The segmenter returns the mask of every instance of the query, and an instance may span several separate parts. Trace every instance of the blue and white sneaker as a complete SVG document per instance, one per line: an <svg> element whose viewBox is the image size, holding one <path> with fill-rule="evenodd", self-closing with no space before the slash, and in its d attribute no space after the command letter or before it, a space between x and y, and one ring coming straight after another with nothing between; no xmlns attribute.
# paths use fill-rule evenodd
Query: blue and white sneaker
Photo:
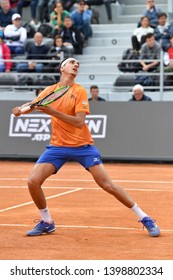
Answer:
<svg viewBox="0 0 173 280"><path fill-rule="evenodd" d="M144 217L144 218L138 222L141 222L146 229L147 229L150 236L153 237L158 237L160 234L160 229L155 222L151 217L147 216L148 217Z"/></svg>
<svg viewBox="0 0 173 280"><path fill-rule="evenodd" d="M35 227L35 228L31 230L26 233L27 236L38 236L44 234L48 234L55 231L56 229L54 222L50 223L52 224L47 223L42 220L43 221L39 221L39 222Z"/></svg>

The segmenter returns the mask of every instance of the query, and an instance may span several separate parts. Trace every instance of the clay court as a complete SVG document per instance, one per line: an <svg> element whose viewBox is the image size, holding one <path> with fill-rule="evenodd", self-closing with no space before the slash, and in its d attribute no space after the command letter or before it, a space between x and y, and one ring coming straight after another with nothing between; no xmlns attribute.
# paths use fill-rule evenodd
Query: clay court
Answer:
<svg viewBox="0 0 173 280"><path fill-rule="evenodd" d="M1 241L0 260L27 260L135 260L169 260L173 259L173 219L172 215L173 211L173 166L169 164L130 164L106 163L105 165L114 182L123 186L138 203L142 209L152 216L157 222L161 229L161 236L156 238L151 238L133 213L121 204L116 199L99 188L93 180L90 174L83 169L79 164L71 163L64 165L58 174L52 176L44 183L43 187L46 195L49 208L58 229L52 234L35 237L28 237L24 234L34 226L33 220L40 218L38 211L32 201L26 186L27 178L34 164L33 162L16 161L0 161L0 219Z"/></svg>

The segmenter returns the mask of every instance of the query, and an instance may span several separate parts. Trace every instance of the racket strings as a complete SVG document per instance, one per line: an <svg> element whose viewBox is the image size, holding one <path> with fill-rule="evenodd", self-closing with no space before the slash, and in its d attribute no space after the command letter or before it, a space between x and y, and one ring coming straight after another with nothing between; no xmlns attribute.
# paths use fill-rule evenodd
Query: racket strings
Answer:
<svg viewBox="0 0 173 280"><path fill-rule="evenodd" d="M52 93L43 99L41 103L39 104L43 104L57 99L63 95L67 90L67 88L64 89L64 88L60 90L58 90Z"/></svg>

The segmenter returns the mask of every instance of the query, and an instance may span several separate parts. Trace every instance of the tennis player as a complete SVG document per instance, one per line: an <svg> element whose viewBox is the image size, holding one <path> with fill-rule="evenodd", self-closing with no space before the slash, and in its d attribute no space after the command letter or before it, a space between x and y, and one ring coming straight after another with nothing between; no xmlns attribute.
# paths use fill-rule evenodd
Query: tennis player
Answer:
<svg viewBox="0 0 173 280"><path fill-rule="evenodd" d="M50 144L39 158L36 163L32 171L28 180L28 186L31 196L41 215L41 221L31 230L27 232L27 236L34 236L51 233L57 229L48 209L45 196L41 186L46 179L51 175L56 173L69 159L79 163L87 170L91 173L96 183L104 190L112 195L133 212L136 214L139 220L144 226L147 229L150 236L155 237L160 235L160 230L153 219L144 212L139 207L125 190L119 186L114 184L107 173L103 164L100 153L94 145L94 143L88 128L85 122L85 118L89 111L88 98L86 90L80 85L74 82L78 73L79 67L79 62L74 58L67 58L60 64L60 74L61 72L60 82L54 85L45 88L33 102L33 103L46 96L52 91L64 86L68 86L70 87L65 95L55 102L47 106L38 106L34 109L30 109L25 113L28 113L35 109L51 116L52 126L52 134ZM17 107L12 110L15 116L20 116L22 107L26 106L26 103L20 107Z"/></svg>

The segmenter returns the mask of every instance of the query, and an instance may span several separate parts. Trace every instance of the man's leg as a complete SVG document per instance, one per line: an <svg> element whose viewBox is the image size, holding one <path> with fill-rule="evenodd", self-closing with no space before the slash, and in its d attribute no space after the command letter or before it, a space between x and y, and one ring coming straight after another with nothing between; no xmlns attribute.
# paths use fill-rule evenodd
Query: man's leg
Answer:
<svg viewBox="0 0 173 280"><path fill-rule="evenodd" d="M18 72L27 72L28 70L28 63L22 62L20 64L19 62L16 66L17 73Z"/></svg>
<svg viewBox="0 0 173 280"><path fill-rule="evenodd" d="M24 47L22 46L15 46L14 51L15 54L17 55L24 54Z"/></svg>
<svg viewBox="0 0 173 280"><path fill-rule="evenodd" d="M36 21L36 10L38 2L38 0L31 0L30 6L31 12L31 16L32 20Z"/></svg>
<svg viewBox="0 0 173 280"><path fill-rule="evenodd" d="M43 10L46 3L46 0L39 0L37 6L37 16L38 22L42 22L43 20Z"/></svg>
<svg viewBox="0 0 173 280"><path fill-rule="evenodd" d="M36 63L35 71L38 73L42 73L44 66L44 64L42 63Z"/></svg>
<svg viewBox="0 0 173 280"><path fill-rule="evenodd" d="M41 187L43 183L49 176L53 174L56 170L55 166L50 163L43 163L39 164L36 164L33 169L28 179L28 185L29 191L33 200L36 205L38 209L42 209L46 207L46 200L43 191Z"/></svg>
<svg viewBox="0 0 173 280"><path fill-rule="evenodd" d="M128 193L121 187L117 185L115 185L109 177L105 169L103 164L99 164L88 168L90 169L89 170L97 184L106 191L111 194L122 203L127 207L131 209L138 217L139 218L141 223L146 227L150 236L155 237L159 236L160 235L160 231L159 227L155 224L155 221L144 212L140 209L140 208L134 201Z"/></svg>
<svg viewBox="0 0 173 280"><path fill-rule="evenodd" d="M50 163L43 163L39 164L36 164L30 175L28 179L28 186L30 194L33 200L39 211L42 218L41 222L37 225L34 229L27 232L27 235L32 236L41 235L45 233L49 233L54 231L55 230L55 226L50 215L46 202L46 199L43 191L41 187L43 183L49 176L53 174L56 170L55 166Z"/></svg>
<svg viewBox="0 0 173 280"><path fill-rule="evenodd" d="M105 169L103 164L98 164L100 165L95 165L89 168L89 170L97 184L106 191L111 194L122 203L129 208L132 208L135 204L135 203L128 193L122 188L120 186L113 184L112 180L109 177L106 170Z"/></svg>

